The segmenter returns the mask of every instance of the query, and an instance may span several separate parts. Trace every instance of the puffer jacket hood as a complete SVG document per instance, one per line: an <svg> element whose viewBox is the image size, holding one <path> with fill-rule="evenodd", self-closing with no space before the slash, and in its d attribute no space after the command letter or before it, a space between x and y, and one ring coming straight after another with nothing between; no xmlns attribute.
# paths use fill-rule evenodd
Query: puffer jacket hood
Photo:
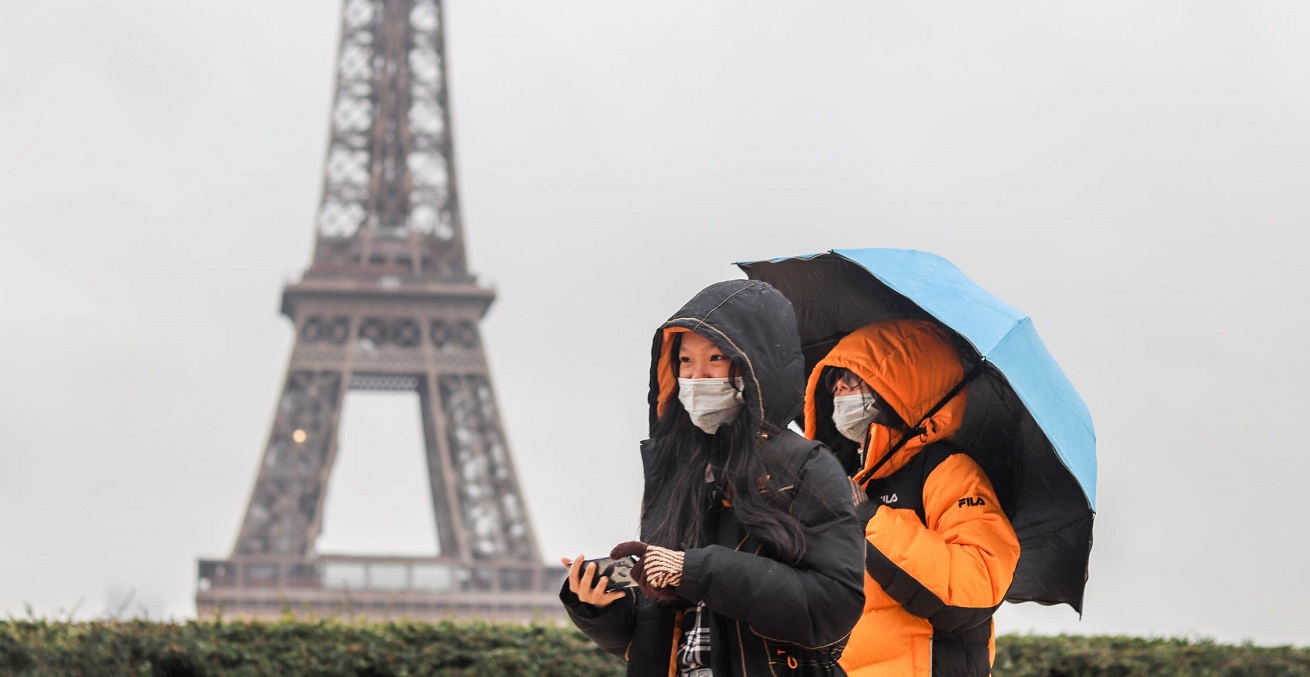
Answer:
<svg viewBox="0 0 1310 677"><path fill-rule="evenodd" d="M708 339L732 360L742 381L745 405L757 430L783 428L801 412L804 394L802 385L804 367L792 304L770 284L754 280L730 280L710 285L695 296L657 330L653 342L648 401L652 435L660 415L676 396L677 382L673 369L675 356L671 355L672 337L679 332L693 331Z"/></svg>
<svg viewBox="0 0 1310 677"><path fill-rule="evenodd" d="M830 412L832 395L819 387L824 368L846 368L864 380L910 428L921 427L923 432L903 445L877 472L875 478L888 476L903 466L925 446L950 437L961 426L968 391L964 388L925 422L922 418L965 377L963 364L943 329L930 321L897 319L870 324L847 335L815 366L807 382L805 405L805 434L809 439L834 440L838 434L831 419L820 419L815 398L824 397ZM886 448L867 450L862 468L854 475L860 481L866 480L872 468L886 452Z"/></svg>

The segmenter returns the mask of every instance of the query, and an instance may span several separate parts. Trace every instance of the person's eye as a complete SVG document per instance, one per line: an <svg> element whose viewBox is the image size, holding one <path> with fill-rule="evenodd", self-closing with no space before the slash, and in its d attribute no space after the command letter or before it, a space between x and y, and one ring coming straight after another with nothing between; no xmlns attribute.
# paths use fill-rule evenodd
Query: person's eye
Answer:
<svg viewBox="0 0 1310 677"><path fill-rule="evenodd" d="M727 358L724 357L726 356L720 355L714 355L709 359L712 361L720 361Z"/></svg>
<svg viewBox="0 0 1310 677"><path fill-rule="evenodd" d="M678 360L682 363L690 363L691 361L690 357L684 356L680 356Z"/></svg>

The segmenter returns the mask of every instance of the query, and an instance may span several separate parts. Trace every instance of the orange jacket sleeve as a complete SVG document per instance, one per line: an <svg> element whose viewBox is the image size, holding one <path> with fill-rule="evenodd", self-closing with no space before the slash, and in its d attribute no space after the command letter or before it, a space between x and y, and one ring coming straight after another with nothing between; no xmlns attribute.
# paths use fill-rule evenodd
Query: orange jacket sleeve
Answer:
<svg viewBox="0 0 1310 677"><path fill-rule="evenodd" d="M934 626L955 633L988 620L1009 589L1019 556L1019 544L1015 534L998 501L990 481L973 460L961 452L944 459L927 478L923 490L924 521L912 510L880 507L866 525L866 566L871 577L894 599L912 614L928 619Z"/></svg>

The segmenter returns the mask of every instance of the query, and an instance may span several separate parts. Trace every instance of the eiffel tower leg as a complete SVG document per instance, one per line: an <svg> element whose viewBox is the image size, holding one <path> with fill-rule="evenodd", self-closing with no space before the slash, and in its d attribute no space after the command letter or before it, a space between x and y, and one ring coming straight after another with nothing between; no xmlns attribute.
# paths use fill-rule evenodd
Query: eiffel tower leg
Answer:
<svg viewBox="0 0 1310 677"><path fill-rule="evenodd" d="M269 440L234 553L241 555L271 555L306 558L312 555L315 540L320 529L326 482L335 454L338 423L343 393L341 372L328 371L290 370L277 409Z"/></svg>
<svg viewBox="0 0 1310 677"><path fill-rule="evenodd" d="M451 425L448 436L451 456L458 475L459 502L465 524L469 530L471 554L475 559L503 558L532 559L537 558L537 551L528 527L512 465L498 420L490 385L483 374L442 376L439 384L444 409L450 417Z"/></svg>
<svg viewBox="0 0 1310 677"><path fill-rule="evenodd" d="M419 392L427 463L429 471L431 497L441 557L459 559L469 563L464 554L470 552L467 531L456 527L456 516L460 514L455 472L450 460L450 454L446 453L447 425L441 407L441 399L432 395L437 391L438 374L433 368L424 380Z"/></svg>

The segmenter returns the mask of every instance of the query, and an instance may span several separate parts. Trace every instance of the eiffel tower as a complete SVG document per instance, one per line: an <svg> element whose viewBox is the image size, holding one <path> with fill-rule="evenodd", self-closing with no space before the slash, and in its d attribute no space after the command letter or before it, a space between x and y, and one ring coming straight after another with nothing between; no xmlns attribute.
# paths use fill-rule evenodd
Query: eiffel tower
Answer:
<svg viewBox="0 0 1310 677"><path fill-rule="evenodd" d="M227 560L200 560L196 602L198 616L278 617L286 613L329 616L432 619L469 617L513 621L563 617L556 594L564 569L543 565L503 432L477 324L495 297L467 271L456 181L446 80L443 15L440 0L344 0L335 96L312 263L300 280L284 287L281 310L295 325L295 342L263 458L235 546ZM391 557L317 553L316 541L323 528L325 491L338 447L338 426L347 390L417 392L419 400L439 552L433 557Z"/></svg>

